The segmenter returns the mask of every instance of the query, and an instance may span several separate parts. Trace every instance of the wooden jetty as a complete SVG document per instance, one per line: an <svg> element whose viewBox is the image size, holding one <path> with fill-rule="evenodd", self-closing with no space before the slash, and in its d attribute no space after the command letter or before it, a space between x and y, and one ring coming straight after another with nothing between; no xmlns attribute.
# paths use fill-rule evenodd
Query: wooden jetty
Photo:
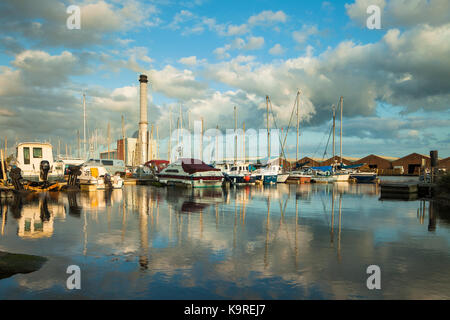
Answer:
<svg viewBox="0 0 450 320"><path fill-rule="evenodd" d="M421 197L432 197L434 193L435 188L435 184L430 183L408 182L401 183L399 182L389 182L381 183L381 195L380 199L388 199L411 200L415 200Z"/></svg>

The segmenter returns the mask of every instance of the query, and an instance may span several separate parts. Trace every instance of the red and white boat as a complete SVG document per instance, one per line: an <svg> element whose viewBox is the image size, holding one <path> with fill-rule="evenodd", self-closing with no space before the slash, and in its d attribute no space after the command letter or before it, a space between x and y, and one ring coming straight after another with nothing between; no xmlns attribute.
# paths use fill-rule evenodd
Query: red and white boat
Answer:
<svg viewBox="0 0 450 320"><path fill-rule="evenodd" d="M182 158L170 164L158 173L159 182L169 185L178 185L197 188L200 187L221 187L223 182L224 177L220 169L214 168L197 159L186 158Z"/></svg>

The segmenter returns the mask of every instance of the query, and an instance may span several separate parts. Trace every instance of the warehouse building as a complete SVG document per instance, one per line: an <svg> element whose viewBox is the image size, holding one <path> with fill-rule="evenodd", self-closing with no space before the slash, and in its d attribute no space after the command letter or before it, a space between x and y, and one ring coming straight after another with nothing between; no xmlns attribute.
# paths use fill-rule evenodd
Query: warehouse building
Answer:
<svg viewBox="0 0 450 320"><path fill-rule="evenodd" d="M297 162L300 164L307 162L309 163L305 164L310 167L316 167L321 166L321 163L322 159L309 157L304 157ZM293 161L294 165L295 165L295 160L294 163Z"/></svg>
<svg viewBox="0 0 450 320"><path fill-rule="evenodd" d="M373 154L367 156L356 161L356 163L363 163L367 165L369 169L384 170L393 168L392 163L393 161L398 160L398 158L392 157L381 156Z"/></svg>
<svg viewBox="0 0 450 320"><path fill-rule="evenodd" d="M412 174L416 175L420 174L421 167L430 168L430 158L429 156L416 153L412 153L408 155L394 161L392 163L393 168L399 167L403 167L404 174Z"/></svg>
<svg viewBox="0 0 450 320"><path fill-rule="evenodd" d="M326 160L321 163L321 166L329 166L336 163L336 164L340 164L341 161L340 156L335 156ZM345 165L350 165L354 163L354 162L358 160L358 158L350 157L343 157L342 159L342 163Z"/></svg>
<svg viewBox="0 0 450 320"><path fill-rule="evenodd" d="M448 172L450 172L450 157L447 158L439 160L438 167L440 169L444 169Z"/></svg>

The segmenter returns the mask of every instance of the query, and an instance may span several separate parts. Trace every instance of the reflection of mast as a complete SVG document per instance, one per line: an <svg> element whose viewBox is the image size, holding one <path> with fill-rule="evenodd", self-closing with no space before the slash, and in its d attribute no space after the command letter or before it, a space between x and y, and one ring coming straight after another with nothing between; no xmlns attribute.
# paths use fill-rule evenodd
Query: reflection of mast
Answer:
<svg viewBox="0 0 450 320"><path fill-rule="evenodd" d="M334 241L334 209L335 191L334 187L333 185L332 198L332 211L331 224L330 241L332 244Z"/></svg>
<svg viewBox="0 0 450 320"><path fill-rule="evenodd" d="M295 255L296 259L295 260L295 265L297 269L298 250L297 242L297 238L298 220L298 200L296 195L295 204L295 209L296 213L295 220Z"/></svg>
<svg viewBox="0 0 450 320"><path fill-rule="evenodd" d="M4 235L4 231L6 223L7 208L6 203L3 207L2 214L2 222L1 235Z"/></svg>
<svg viewBox="0 0 450 320"><path fill-rule="evenodd" d="M86 255L87 251L87 213L88 212L84 211L84 222L83 226L84 242L83 251L83 255Z"/></svg>
<svg viewBox="0 0 450 320"><path fill-rule="evenodd" d="M340 162L342 165L342 125L343 107L343 98L341 95L340 100Z"/></svg>
<svg viewBox="0 0 450 320"><path fill-rule="evenodd" d="M270 197L268 197L267 200L267 213L266 232L266 240L265 245L264 264L266 268L268 265L268 255L269 237L270 219Z"/></svg>
<svg viewBox="0 0 450 320"><path fill-rule="evenodd" d="M342 198L342 194L340 194L339 201L339 219L338 236L338 259L341 260L340 244L341 242L341 216Z"/></svg>
<svg viewBox="0 0 450 320"><path fill-rule="evenodd" d="M218 208L218 204L216 204L215 207L216 224L216 230L218 230L218 211L219 213Z"/></svg>
<svg viewBox="0 0 450 320"><path fill-rule="evenodd" d="M122 203L122 238L121 236L122 240L122 244L123 243L125 234L126 223L126 219L125 202L125 198Z"/></svg>
<svg viewBox="0 0 450 320"><path fill-rule="evenodd" d="M233 232L233 248L237 247L236 246L236 234L237 218L237 206L236 199L237 201L236 195L235 193L235 202L234 200L235 208L235 216Z"/></svg>

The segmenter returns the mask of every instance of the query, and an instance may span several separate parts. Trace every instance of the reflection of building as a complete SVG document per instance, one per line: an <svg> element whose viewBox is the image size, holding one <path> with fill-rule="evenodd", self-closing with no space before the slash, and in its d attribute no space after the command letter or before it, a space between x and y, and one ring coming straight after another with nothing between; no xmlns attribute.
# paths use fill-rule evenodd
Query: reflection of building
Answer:
<svg viewBox="0 0 450 320"><path fill-rule="evenodd" d="M49 204L47 198L40 198L38 203L37 201L23 207L20 218L18 220L18 230L17 234L21 237L26 238L36 238L51 237L53 233L54 225L53 223L55 215L64 217L65 216L62 204Z"/></svg>

